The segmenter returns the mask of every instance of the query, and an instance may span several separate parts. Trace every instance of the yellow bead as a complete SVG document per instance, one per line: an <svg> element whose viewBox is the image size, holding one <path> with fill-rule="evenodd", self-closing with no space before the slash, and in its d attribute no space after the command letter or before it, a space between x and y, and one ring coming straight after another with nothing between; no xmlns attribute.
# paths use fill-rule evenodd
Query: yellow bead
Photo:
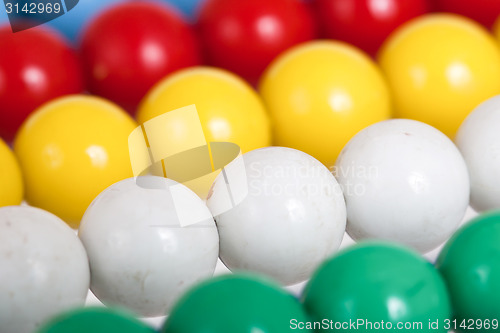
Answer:
<svg viewBox="0 0 500 333"><path fill-rule="evenodd" d="M491 35L477 23L457 15L447 14L432 14L413 20L396 30L385 43L379 56L379 61L388 81L394 97L395 113L397 117L414 119L428 123L453 138L461 123L476 106L485 100L500 93L500 51Z"/></svg>
<svg viewBox="0 0 500 333"><path fill-rule="evenodd" d="M251 87L238 77L224 70L206 67L196 67L179 71L160 82L149 92L140 105L137 116L137 121L141 124L150 119L169 111L190 105L195 104L197 109L204 133L207 141L231 142L239 145L244 152L270 145L270 126L268 116L260 97ZM177 136L181 140L184 134L180 132L171 134Z"/></svg>
<svg viewBox="0 0 500 333"><path fill-rule="evenodd" d="M357 49L344 43L329 41L317 41L299 45L286 52L276 59L265 72L260 87L261 94L273 120L275 141L277 145L295 148L312 155L329 167L333 165L339 153L352 136L367 126L390 117L390 98L387 86L378 68L367 56Z"/></svg>
<svg viewBox="0 0 500 333"><path fill-rule="evenodd" d="M116 182L132 176L132 172L128 150L128 137L137 125L122 109L108 101L96 97L77 95L60 98L46 104L34 112L24 123L15 141L14 150L18 157L25 178L26 188L26 199L30 204L52 212L64 220L72 227L77 227L84 212L93 199L104 189Z"/></svg>
<svg viewBox="0 0 500 333"><path fill-rule="evenodd" d="M23 181L19 165L14 154L3 140L0 138L0 207L12 205L17 205L22 202L24 189L23 188Z"/></svg>

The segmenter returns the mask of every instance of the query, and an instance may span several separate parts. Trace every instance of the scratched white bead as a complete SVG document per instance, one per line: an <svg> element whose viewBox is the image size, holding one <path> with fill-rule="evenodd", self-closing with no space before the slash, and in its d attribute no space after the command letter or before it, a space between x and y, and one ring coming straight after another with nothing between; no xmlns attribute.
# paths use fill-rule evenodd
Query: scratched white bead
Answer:
<svg viewBox="0 0 500 333"><path fill-rule="evenodd" d="M248 188L248 193L244 200L233 208L215 217L220 237L220 257L230 270L249 270L265 274L287 285L300 282L308 278L318 265L338 248L345 230L346 216L345 205L342 193L338 184L330 171L317 160L303 152L288 148L270 147L252 151L243 155ZM210 208L219 206L221 200L225 200L224 186L219 186L226 180L220 175L216 180L207 203Z"/></svg>
<svg viewBox="0 0 500 333"><path fill-rule="evenodd" d="M210 277L214 271L218 255L218 236L214 221L208 209L199 197L184 186L172 180L159 177L141 177L141 184L147 184L147 188L138 186L134 178L126 179L111 186L105 190L94 200L85 213L80 226L79 235L88 253L91 269L91 290L103 303L125 307L143 316L161 316L168 312L173 303L184 290L202 279ZM178 208L192 210L188 215L205 216L200 223L181 226L174 202L172 186L176 187L176 193L183 189L188 195L180 198L184 201Z"/></svg>
<svg viewBox="0 0 500 333"><path fill-rule="evenodd" d="M344 191L347 208L347 231L353 239L379 239L395 241L410 246L421 252L426 252L435 248L445 241L456 229L465 213L469 200L469 182L467 169L461 154L450 139L433 127L417 121L404 119L394 119L377 123L361 131L350 140L337 159L335 168L336 176Z"/></svg>
<svg viewBox="0 0 500 333"><path fill-rule="evenodd" d="M468 166L471 183L471 206L479 212L489 210L500 209L500 96L496 96L480 104L466 119L462 124L459 130L456 138L456 142Z"/></svg>
<svg viewBox="0 0 500 333"><path fill-rule="evenodd" d="M61 312L84 304L89 289L89 268L87 256L83 247L75 232L56 216L40 209L27 206L12 206L0 208L0 333L31 333L48 319Z"/></svg>

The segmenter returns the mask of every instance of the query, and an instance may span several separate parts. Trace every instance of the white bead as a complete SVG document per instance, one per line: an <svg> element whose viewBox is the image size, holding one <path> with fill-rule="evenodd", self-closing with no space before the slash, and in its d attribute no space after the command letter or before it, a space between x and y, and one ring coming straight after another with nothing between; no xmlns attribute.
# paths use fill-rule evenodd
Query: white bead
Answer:
<svg viewBox="0 0 500 333"><path fill-rule="evenodd" d="M367 239L378 239L395 241L412 247L421 252L426 252L435 248L445 241L456 229L465 213L469 199L469 180L465 162L453 142L435 128L420 122L404 119L394 119L377 123L361 131L350 140L338 157L335 168L335 174L343 189L347 207L347 232L354 240Z"/></svg>
<svg viewBox="0 0 500 333"><path fill-rule="evenodd" d="M134 178L126 179L111 186L105 190L94 200L85 213L80 226L79 235L88 253L91 270L91 290L103 303L126 307L142 316L156 316L165 315L182 292L202 279L212 276L218 258L218 236L214 221L206 205L192 191L172 180L153 176L139 177L139 186ZM184 224L179 220L178 215L203 216L202 222ZM174 198L173 192L181 193L180 197ZM185 214L184 209L191 210L190 214Z"/></svg>
<svg viewBox="0 0 500 333"><path fill-rule="evenodd" d="M55 315L74 307L83 306L89 287L89 265L85 251L75 232L56 216L40 209L27 206L12 206L0 208L0 333L32 333L36 328Z"/></svg>
<svg viewBox="0 0 500 333"><path fill-rule="evenodd" d="M480 104L465 120L462 124L459 130L456 138L456 142L468 166L471 184L471 206L478 212L500 208L500 96L496 96Z"/></svg>
<svg viewBox="0 0 500 333"><path fill-rule="evenodd" d="M230 270L248 270L266 274L287 285L303 281L308 278L318 265L338 248L345 230L346 211L343 196L338 184L329 170L314 158L300 151L288 148L270 147L252 151L243 155L248 188L248 193L244 200L233 208L215 217L220 236L220 257ZM214 184L212 192L207 202L209 208L219 206L218 201L225 199L225 194L218 185L226 180L220 174Z"/></svg>

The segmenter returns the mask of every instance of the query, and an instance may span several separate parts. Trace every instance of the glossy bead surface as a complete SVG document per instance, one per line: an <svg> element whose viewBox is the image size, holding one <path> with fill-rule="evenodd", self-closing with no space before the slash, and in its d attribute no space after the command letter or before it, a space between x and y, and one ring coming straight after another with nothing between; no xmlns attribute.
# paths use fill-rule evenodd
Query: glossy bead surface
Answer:
<svg viewBox="0 0 500 333"><path fill-rule="evenodd" d="M271 145L270 121L268 115L261 99L253 89L242 79L224 70L207 67L197 67L190 69L185 69L167 77L156 85L148 94L142 102L137 115L138 122L142 124L146 121L167 112L190 105L195 104L207 142L217 141L234 143L240 146L243 152ZM181 141L185 136L184 132L171 133Z"/></svg>
<svg viewBox="0 0 500 333"><path fill-rule="evenodd" d="M148 176L142 177L139 184L133 177L111 185L94 200L85 213L78 233L88 253L91 269L91 290L103 303L127 308L142 316L160 316L168 313L172 304L184 290L200 280L209 277L213 274L218 256L218 234L212 217L208 209L198 196L183 186L169 179ZM186 213L186 209L191 214L203 216L203 220L193 225L183 226L178 217ZM184 197L180 207L174 197L173 185L191 194L188 198Z"/></svg>
<svg viewBox="0 0 500 333"><path fill-rule="evenodd" d="M380 239L398 242L414 248L423 253L432 250L441 244L456 230L464 215L469 203L469 177L465 162L455 145L442 133L430 126L417 121L405 119L393 119L372 125L356 134L344 148L337 161L334 170L338 181L343 189L347 208L347 231L353 239Z"/></svg>
<svg viewBox="0 0 500 333"><path fill-rule="evenodd" d="M450 304L445 284L436 269L428 262L417 254L402 247L386 243L375 243L367 242L347 248L323 264L308 283L302 296L305 308L314 320L320 321L324 318L341 323L362 320L366 323L384 323L379 329L396 330L398 323L422 323L420 327L406 327L410 331L435 332L448 332L443 327L443 321L451 316ZM351 332L372 332L377 330L372 327L362 325L355 329L346 326L342 331ZM429 329L429 321L439 320L439 329Z"/></svg>
<svg viewBox="0 0 500 333"><path fill-rule="evenodd" d="M53 318L35 333L86 333L90 332L95 333L108 333L112 332L129 333L155 333L154 329L145 325L131 314L125 312L104 307L86 307L63 313Z"/></svg>
<svg viewBox="0 0 500 333"><path fill-rule="evenodd" d="M496 0L476 0L472 1L468 0L435 0L434 6L437 11L450 12L466 16L482 24L487 28L491 28L491 27L500 14L500 2Z"/></svg>
<svg viewBox="0 0 500 333"><path fill-rule="evenodd" d="M496 96L480 104L466 119L461 125L455 140L467 164L471 182L471 206L477 211L483 211L495 209L500 209L500 160L498 156L500 152L500 96Z"/></svg>
<svg viewBox="0 0 500 333"><path fill-rule="evenodd" d="M490 324L493 319L497 319L497 329L498 327L498 317L500 313L500 287L498 283L500 276L500 212L494 211L477 217L463 226L447 243L439 255L436 265L444 278L449 289L453 310L459 324L465 319L468 327L470 319L474 320L479 319L484 320L489 318ZM487 332L492 330L474 326L474 331ZM459 332L471 331L458 327Z"/></svg>
<svg viewBox="0 0 500 333"><path fill-rule="evenodd" d="M198 20L200 34L209 63L215 66L221 67L240 75L251 83L256 84L264 70L274 58L287 49L297 44L313 39L316 35L316 28L313 16L307 5L298 0L207 0L201 8Z"/></svg>
<svg viewBox="0 0 500 333"><path fill-rule="evenodd" d="M433 14L418 18L399 28L390 36L379 53L379 62L386 76L393 95L396 117L415 119L435 127L453 139L461 123L477 105L487 99L500 93L500 51L494 40L483 27L473 21L451 14Z"/></svg>
<svg viewBox="0 0 500 333"><path fill-rule="evenodd" d="M109 99L120 105L133 114L138 104L152 86L168 74L185 67L198 65L200 61L198 43L191 29L176 12L169 7L156 3L147 2L130 2L113 7L103 12L93 20L83 34L81 49L89 91Z"/></svg>
<svg viewBox="0 0 500 333"><path fill-rule="evenodd" d="M357 49L346 44L332 41L315 41L296 46L278 57L270 66L264 75L259 89L273 121L275 145L290 147L301 150L318 159L328 167L333 166L336 158L347 141L360 130L376 122L389 118L391 112L390 97L387 85L380 71L368 57Z"/></svg>
<svg viewBox="0 0 500 333"><path fill-rule="evenodd" d="M0 278L0 333L31 333L45 321L62 311L78 306L83 306L89 288L89 268L87 256L81 243L73 231L61 220L55 216L41 209L25 206L0 207L0 266L2 272Z"/></svg>
<svg viewBox="0 0 500 333"><path fill-rule="evenodd" d="M207 281L197 286L184 295L174 308L161 331L163 333L246 333L250 332L271 333L291 332L290 321L294 319L303 322L307 321L308 317L297 299L293 296L267 280L249 275L236 274L221 276ZM308 333L312 330L303 330Z"/></svg>
<svg viewBox="0 0 500 333"><path fill-rule="evenodd" d="M371 55L375 55L379 48L390 33L402 24L409 20L429 12L428 0L363 0L359 1L345 0L317 0L315 3L315 9L322 25L324 35L328 38L341 40L354 45L362 49Z"/></svg>
<svg viewBox="0 0 500 333"><path fill-rule="evenodd" d="M341 189L330 171L314 158L298 150L280 147L270 147L252 151L243 155L248 188L247 196L230 210L217 214L215 209L225 197L225 178L219 175L212 188L207 204L215 216L220 238L220 258L230 270L248 270L265 274L287 285L296 283L306 280L318 265L338 248L344 234L346 217L345 204ZM232 185L232 192L236 192L237 185Z"/></svg>
<svg viewBox="0 0 500 333"><path fill-rule="evenodd" d="M12 33L10 26L5 26L0 29L0 137L9 142L13 139L22 122L38 107L44 103L63 95L79 93L84 89L83 76L81 70L81 65L76 54L55 31L47 29L43 27L31 29L17 33Z"/></svg>
<svg viewBox="0 0 500 333"><path fill-rule="evenodd" d="M137 125L124 111L114 104L96 97L80 95L75 95L57 99L46 104L34 112L21 128L15 141L14 150L19 160L26 186L26 200L32 205L48 210L63 219L72 227L77 227L84 212L93 199L108 186L118 181L132 176L128 147L128 137Z"/></svg>
<svg viewBox="0 0 500 333"><path fill-rule="evenodd" d="M18 205L22 202L24 191L23 179L18 162L14 154L3 140L0 138L0 207L14 205Z"/></svg>

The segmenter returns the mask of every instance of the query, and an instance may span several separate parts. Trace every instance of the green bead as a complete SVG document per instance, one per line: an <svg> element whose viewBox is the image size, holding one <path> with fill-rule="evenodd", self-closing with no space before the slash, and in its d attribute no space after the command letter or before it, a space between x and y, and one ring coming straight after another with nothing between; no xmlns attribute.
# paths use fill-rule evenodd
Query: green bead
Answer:
<svg viewBox="0 0 500 333"><path fill-rule="evenodd" d="M234 275L226 275L211 279L195 287L182 297L172 310L162 330L165 333L272 333L291 332L296 331L291 328L291 320L295 319L302 322L309 321L298 299L281 288L265 279L249 275L236 274ZM312 332L307 329L303 332Z"/></svg>
<svg viewBox="0 0 500 333"><path fill-rule="evenodd" d="M303 294L304 305L314 321L329 320L332 326L348 323L342 331L371 332L391 328L397 331L397 325L412 325L400 331L431 332L447 332L443 327L444 320L450 318L450 304L444 282L435 268L428 262L416 253L400 246L379 242L364 242L345 249L323 264L317 271L307 285ZM430 328L429 323L436 323L438 329ZM349 325L354 322L359 326Z"/></svg>
<svg viewBox="0 0 500 333"><path fill-rule="evenodd" d="M111 333L115 332L124 333L154 333L155 330L138 320L128 313L103 307L87 307L64 313L54 318L36 332L39 333Z"/></svg>
<svg viewBox="0 0 500 333"><path fill-rule="evenodd" d="M436 265L446 281L450 295L454 316L457 321L457 331L493 332L492 328L484 329L477 327L475 322L469 329L460 327L464 319L467 328L472 321L479 320L484 323L487 318L490 322L496 320L498 332L498 321L500 321L500 211L497 211L478 216L458 230L446 244L439 256Z"/></svg>

